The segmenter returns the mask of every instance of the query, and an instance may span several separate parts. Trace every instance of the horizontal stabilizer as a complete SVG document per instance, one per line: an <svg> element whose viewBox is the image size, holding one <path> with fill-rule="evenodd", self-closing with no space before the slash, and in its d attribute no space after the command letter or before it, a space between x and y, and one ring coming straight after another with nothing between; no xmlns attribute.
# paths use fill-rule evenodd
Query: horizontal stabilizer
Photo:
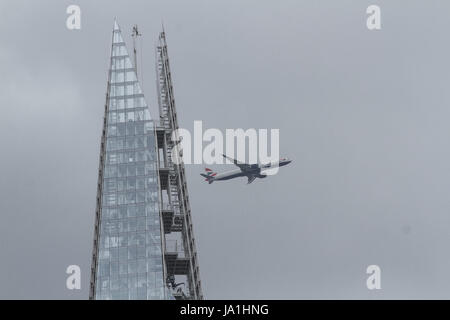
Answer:
<svg viewBox="0 0 450 320"><path fill-rule="evenodd" d="M205 178L205 181L209 182L210 185L214 180L214 175L215 177L216 173L212 173L212 170L210 174L209 172L206 174L201 173L200 175Z"/></svg>

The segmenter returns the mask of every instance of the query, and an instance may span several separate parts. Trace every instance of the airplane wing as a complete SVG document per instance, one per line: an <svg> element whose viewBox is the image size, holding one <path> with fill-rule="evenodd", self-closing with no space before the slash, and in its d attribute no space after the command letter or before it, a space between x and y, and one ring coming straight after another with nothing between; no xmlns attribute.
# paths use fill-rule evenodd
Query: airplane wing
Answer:
<svg viewBox="0 0 450 320"><path fill-rule="evenodd" d="M249 184L253 182L256 178L256 176L255 175L251 175L249 176L248 177L248 183L246 184Z"/></svg>
<svg viewBox="0 0 450 320"><path fill-rule="evenodd" d="M231 161L237 166L242 170L240 171L245 171L249 169L250 169L251 165L239 162L238 160L234 159L223 154L223 157Z"/></svg>

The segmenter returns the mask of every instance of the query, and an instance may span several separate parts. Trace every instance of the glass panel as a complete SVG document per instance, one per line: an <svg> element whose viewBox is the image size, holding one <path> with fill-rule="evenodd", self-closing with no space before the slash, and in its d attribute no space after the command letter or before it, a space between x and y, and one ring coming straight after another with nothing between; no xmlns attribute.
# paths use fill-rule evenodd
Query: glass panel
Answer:
<svg viewBox="0 0 450 320"><path fill-rule="evenodd" d="M154 125L130 59L123 41L119 27L116 23L114 29L112 55L110 70L109 97L107 115L106 151L104 157L102 196L98 257L96 292L96 299L164 299L165 284L163 278L159 208L157 193L159 187L155 172L157 155Z"/></svg>

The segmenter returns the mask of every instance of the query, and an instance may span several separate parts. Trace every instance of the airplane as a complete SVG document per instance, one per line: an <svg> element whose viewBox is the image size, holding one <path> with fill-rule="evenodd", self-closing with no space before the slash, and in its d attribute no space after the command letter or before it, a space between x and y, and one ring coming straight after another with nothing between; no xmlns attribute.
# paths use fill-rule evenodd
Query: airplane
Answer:
<svg viewBox="0 0 450 320"><path fill-rule="evenodd" d="M268 176L261 171L262 169L265 170L284 166L290 163L292 160L286 158L282 158L278 161L265 164L250 164L242 163L238 161L223 154L223 157L233 162L233 163L240 168L238 169L221 173L217 173L208 168L205 168L205 174L201 174L209 184L213 183L214 181L218 181L229 180L238 177L242 177L246 176L248 179L247 185L251 183L257 178L265 178Z"/></svg>

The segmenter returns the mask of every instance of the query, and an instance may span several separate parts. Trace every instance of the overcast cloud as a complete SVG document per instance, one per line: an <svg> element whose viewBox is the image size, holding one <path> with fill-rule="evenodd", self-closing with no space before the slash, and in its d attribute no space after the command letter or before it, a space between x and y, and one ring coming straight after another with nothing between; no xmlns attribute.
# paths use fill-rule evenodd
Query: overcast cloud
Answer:
<svg viewBox="0 0 450 320"><path fill-rule="evenodd" d="M450 3L442 1L365 1L355 0L213 1L36 1L4 0L0 2L0 152L0 298L87 299L92 245L99 152L111 33L115 15L131 49L131 26L137 23L143 36L139 42L139 65L145 94L153 117L157 117L154 59L154 45L163 20L167 35L180 125L192 130L194 120L202 120L205 128L280 128L280 153L295 160L276 175L247 185L245 178L207 185L199 175L202 165L187 165L188 182L203 289L206 298L333 299L450 298L450 193L450 91L449 58ZM68 291L65 286L67 265L78 264L82 269L82 291ZM66 7L72 3L82 7L82 30L70 32L66 27ZM382 290L369 291L366 287L366 266L377 263L382 269ZM382 12L382 31L369 31L366 27L366 7L378 3ZM212 166L221 172L232 166Z"/></svg>

